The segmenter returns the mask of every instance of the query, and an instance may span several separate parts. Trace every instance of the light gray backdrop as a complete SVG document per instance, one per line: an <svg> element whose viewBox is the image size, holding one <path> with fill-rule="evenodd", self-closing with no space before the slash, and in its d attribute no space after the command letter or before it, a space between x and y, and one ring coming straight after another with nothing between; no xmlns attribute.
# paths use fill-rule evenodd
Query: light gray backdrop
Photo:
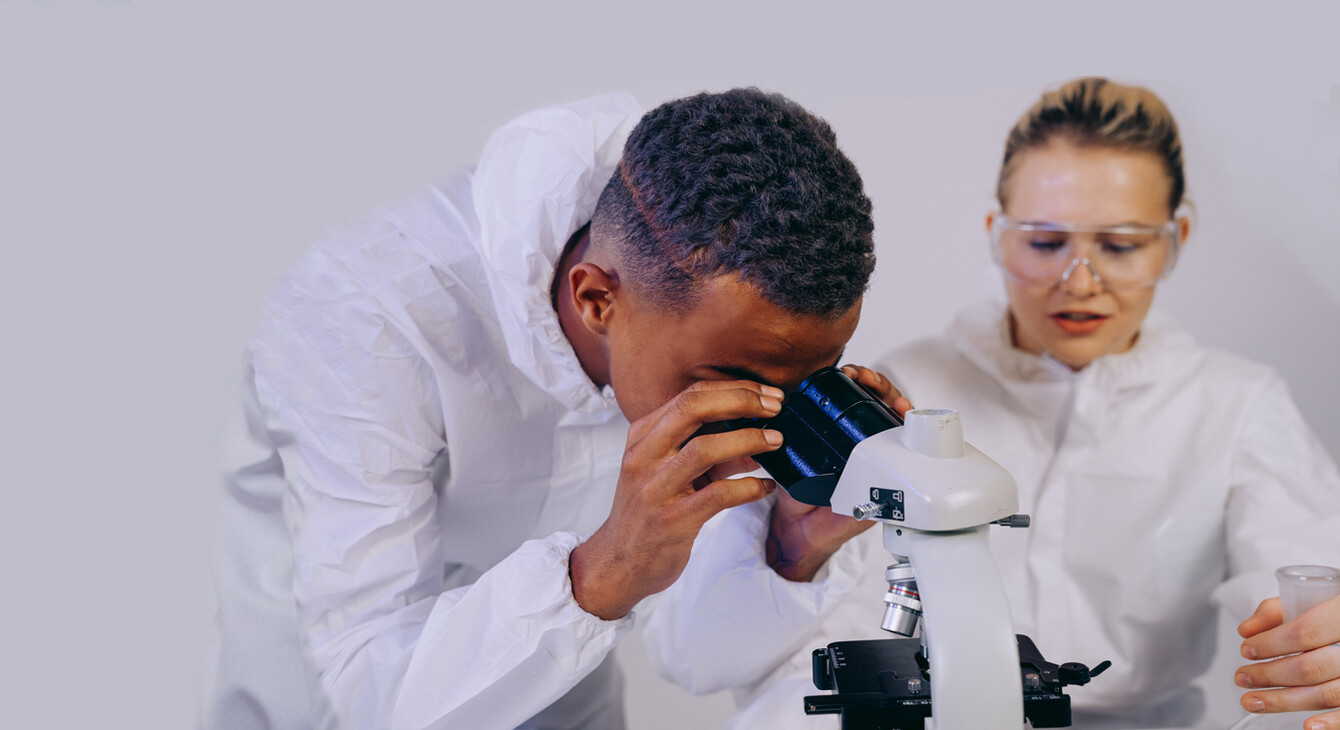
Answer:
<svg viewBox="0 0 1340 730"><path fill-rule="evenodd" d="M525 109L615 89L631 90L648 105L692 91L752 84L786 93L827 118L865 177L874 204L881 264L850 354L862 361L899 342L938 331L958 307L1000 289L987 261L982 226L1006 129L1045 85L1090 72L1150 85L1168 101L1183 126L1192 198L1200 217L1186 256L1158 299L1206 342L1273 364L1287 375L1301 408L1333 453L1340 449L1340 251L1340 68L1334 3L1280 4L1245 12L1217 3L1004 4L933 9L888 3L477 3L459 6L230 3L223 8L126 3L0 3L0 487L0 550L3 572L0 727L190 727L197 702L197 657L212 605L205 568L218 429L243 341L267 288L323 230L473 161L489 131ZM728 698L691 699L650 675L633 643L621 649L632 677L632 721L637 729L711 726L725 716Z"/></svg>

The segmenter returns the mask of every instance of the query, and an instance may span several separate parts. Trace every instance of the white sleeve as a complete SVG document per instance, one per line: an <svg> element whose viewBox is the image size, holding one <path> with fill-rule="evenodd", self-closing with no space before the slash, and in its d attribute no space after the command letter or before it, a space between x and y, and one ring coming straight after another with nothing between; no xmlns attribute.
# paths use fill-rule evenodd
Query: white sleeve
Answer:
<svg viewBox="0 0 1340 730"><path fill-rule="evenodd" d="M1286 383L1273 372L1263 388L1255 395L1236 446L1231 467L1232 483L1226 507L1226 536L1230 578L1215 591L1215 601L1243 621L1262 599L1279 594L1272 571L1281 566L1293 564L1340 565L1340 478L1336 466L1315 434L1310 430L1290 397Z"/></svg>
<svg viewBox="0 0 1340 730"><path fill-rule="evenodd" d="M427 366L389 320L374 313L356 312L338 325L309 309L273 317L253 346L256 387L270 437L278 449L287 486L284 515L294 554L293 577L301 642L340 727L396 729L514 727L551 704L596 667L631 625L631 617L606 622L582 610L573 599L568 573L568 556L582 538L565 532L523 545L472 584L445 592L444 564L432 469L446 453L440 403Z"/></svg>
<svg viewBox="0 0 1340 730"><path fill-rule="evenodd" d="M860 540L851 540L832 556L811 583L792 582L781 577L768 565L764 550L773 498L730 509L708 522L695 542L688 565L677 582L657 598L642 631L651 662L663 676L695 694L754 685L794 655L818 629L825 616L857 585L864 558Z"/></svg>

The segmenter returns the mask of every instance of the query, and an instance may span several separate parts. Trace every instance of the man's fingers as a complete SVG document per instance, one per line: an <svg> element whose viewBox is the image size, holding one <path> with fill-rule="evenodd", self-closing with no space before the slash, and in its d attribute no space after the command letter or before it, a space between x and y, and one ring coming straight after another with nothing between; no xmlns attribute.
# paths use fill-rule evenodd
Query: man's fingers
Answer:
<svg viewBox="0 0 1340 730"><path fill-rule="evenodd" d="M710 467L706 473L694 479L692 485L695 491L701 489L716 480L726 479L758 470L759 466L751 457L746 456L735 458Z"/></svg>
<svg viewBox="0 0 1340 730"><path fill-rule="evenodd" d="M737 418L769 418L780 412L782 401L781 391L775 388L753 384L754 388L745 387L725 388L691 388L674 397L663 409L656 424L643 438L644 443L641 447L653 455L671 453L692 437L704 424Z"/></svg>
<svg viewBox="0 0 1340 730"><path fill-rule="evenodd" d="M1244 641L1241 648L1242 657L1249 659L1267 659L1310 650L1340 642L1340 621L1336 621L1331 615L1334 611L1329 602L1317 606L1295 619L1251 636Z"/></svg>
<svg viewBox="0 0 1340 730"><path fill-rule="evenodd" d="M887 402L901 395L888 379L878 372L869 368L848 363L841 368L850 378L878 395Z"/></svg>
<svg viewBox="0 0 1340 730"><path fill-rule="evenodd" d="M1279 597L1274 597L1261 602L1253 614L1241 623L1238 628L1238 633L1245 639L1280 625L1282 621L1282 614Z"/></svg>
<svg viewBox="0 0 1340 730"><path fill-rule="evenodd" d="M691 496L686 502L686 507L695 514L703 524L716 514L727 509L756 501L778 489L778 485L774 480L755 477L742 477L715 481Z"/></svg>
<svg viewBox="0 0 1340 730"><path fill-rule="evenodd" d="M704 381L695 381L679 395L690 392L705 392L741 389L750 390L760 395L766 394L781 401L785 394L779 389L752 381L743 380L729 381ZM641 440L657 426L666 412L675 406L678 396L667 401L645 416L632 423L629 432L629 443L634 443Z"/></svg>
<svg viewBox="0 0 1340 730"><path fill-rule="evenodd" d="M887 377L877 371L861 366L848 364L841 368L849 377L875 394L902 418L907 410L911 408L911 404L891 382Z"/></svg>
<svg viewBox="0 0 1340 730"><path fill-rule="evenodd" d="M781 433L770 429L741 429L734 431L695 437L685 444L663 469L664 476L673 484L686 483L706 473L714 466L780 448L783 438Z"/></svg>

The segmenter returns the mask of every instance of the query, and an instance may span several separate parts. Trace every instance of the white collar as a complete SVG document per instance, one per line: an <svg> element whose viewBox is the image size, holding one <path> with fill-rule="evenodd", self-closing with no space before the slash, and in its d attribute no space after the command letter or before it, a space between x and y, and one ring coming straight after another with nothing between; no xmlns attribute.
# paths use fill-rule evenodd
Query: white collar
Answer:
<svg viewBox="0 0 1340 730"><path fill-rule="evenodd" d="M1151 312L1145 319L1135 344L1126 352L1100 357L1078 372L1047 355L1039 356L1017 349L1013 344L1006 307L1002 302L993 301L970 307L959 314L946 333L961 353L978 367L1004 383L1072 383L1081 378L1105 390L1118 390L1145 385L1158 379L1170 368L1182 363L1196 348L1195 339L1162 312Z"/></svg>

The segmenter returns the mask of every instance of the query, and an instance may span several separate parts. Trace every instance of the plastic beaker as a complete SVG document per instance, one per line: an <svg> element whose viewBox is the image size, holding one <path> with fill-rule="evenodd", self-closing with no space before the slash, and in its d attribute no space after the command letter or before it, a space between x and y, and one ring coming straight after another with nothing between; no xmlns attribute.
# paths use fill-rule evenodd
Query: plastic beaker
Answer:
<svg viewBox="0 0 1340 730"><path fill-rule="evenodd" d="M1276 572L1280 593L1283 622L1291 621L1315 606L1340 595L1340 569L1332 567L1316 565L1293 565L1279 568Z"/></svg>

